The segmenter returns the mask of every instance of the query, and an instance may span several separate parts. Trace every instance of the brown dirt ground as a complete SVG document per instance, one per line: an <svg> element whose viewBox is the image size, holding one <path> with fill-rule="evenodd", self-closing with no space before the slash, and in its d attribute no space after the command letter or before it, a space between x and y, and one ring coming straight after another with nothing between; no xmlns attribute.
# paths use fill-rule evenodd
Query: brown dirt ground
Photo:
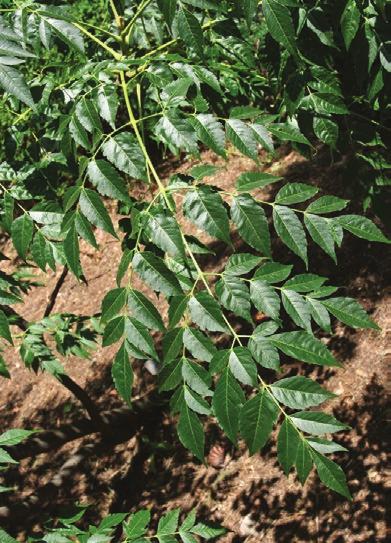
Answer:
<svg viewBox="0 0 391 543"><path fill-rule="evenodd" d="M338 324L332 337L324 339L344 366L340 369L305 368L291 364L284 375L299 372L314 376L339 396L327 406L328 410L353 427L352 431L341 434L339 441L351 450L338 456L346 472L354 499L350 503L322 487L313 474L303 490L292 473L286 479L277 464L274 440L261 453L250 457L243 446L233 451L226 443L215 425L209 426L207 447L220 442L227 450L225 466L220 470L198 464L179 444L168 418L162 417L161 424L146 431L146 439L113 445L103 442L95 435L78 439L53 452L24 460L7 473L7 484L16 484L16 492L1 496L0 523L21 541L38 528L43 514L53 518L61 508L77 501L92 504L86 518L91 522L107 512L129 511L146 506L160 513L164 509L180 506L185 510L198 505L201 517L223 523L230 531L222 543L322 542L329 543L386 541L386 495L390 488L387 469L387 420L389 416L387 366L391 356L390 342L389 266L384 247L346 236L337 267L312 245L310 255L312 272L328 275L331 284L341 285L344 293L357 297L382 328L381 332L353 330ZM10 363L12 379L1 381L0 397L2 430L12 427L54 428L77 419L82 413L80 406L58 382L49 375L36 375L26 369L15 351L9 350L5 357ZM103 295L115 285L115 275L121 252L119 242L98 230L99 253L81 243L82 264L89 285L80 284L69 274L56 300L54 312L71 312L89 315L99 311ZM287 180L313 183L332 193L349 198L354 190L354 183L344 184L346 172L343 164L328 165L328 157L320 153L309 161L295 153L281 148L275 161L264 165L265 171L282 173ZM111 385L110 367L115 347L96 350L90 361L71 359L64 362L68 373L107 409L122 405ZM32 289L20 311L28 320L40 319L60 272L41 278L46 284ZM226 189L232 186L238 174L253 168L251 161L233 153L226 164L216 162L223 169L209 181ZM136 394L145 394L152 381L141 367L137 371ZM274 258L281 261L293 259L278 240L274 240ZM186 171L193 163L171 163L162 174L173 170ZM222 263L228 254L220 244L213 243L214 247ZM154 298L161 312L165 311L164 301ZM262 196L269 199L277 189L273 187ZM213 163L216 159L205 152L203 159ZM4 252L13 259L12 250L6 245ZM304 271L300 263L295 260L297 273ZM15 263L0 263L8 268Z"/></svg>

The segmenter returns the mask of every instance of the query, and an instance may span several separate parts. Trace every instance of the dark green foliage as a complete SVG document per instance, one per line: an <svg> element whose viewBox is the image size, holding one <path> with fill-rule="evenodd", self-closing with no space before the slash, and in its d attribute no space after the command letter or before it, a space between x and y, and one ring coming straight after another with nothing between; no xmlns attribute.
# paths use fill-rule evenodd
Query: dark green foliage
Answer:
<svg viewBox="0 0 391 543"><path fill-rule="evenodd" d="M115 287L108 290L102 301L100 319L57 314L28 324L19 348L26 366L61 377L65 371L54 351L86 357L98 338L105 347L120 342L112 367L113 384L125 402L131 403L134 364L151 358L159 369L157 389L171 394L179 440L203 462L205 421L215 420L233 443L242 437L253 455L265 445L276 424L278 457L286 474L293 466L303 484L314 465L323 483L344 496L350 496L342 470L324 455L345 449L323 437L348 428L325 412L305 411L334 396L314 381L300 376L265 381L263 368L277 372L289 359L328 367L341 365L313 330L332 332L331 316L352 327L378 329L356 300L335 294L337 287L325 284L328 279L311 273L310 246L315 242L335 263L345 232L372 242L390 242L370 218L344 211L349 202L301 182L292 183L262 171L258 151L261 146L269 156L282 141L309 155L321 140L335 153L347 152L346 140L361 150L357 157L376 173L371 194L388 183L385 148L390 66L385 24L390 18L389 7L380 2L344 2L334 10L334 2L264 0L260 10L256 1L145 1L121 3L124 12L89 23L75 11L31 2L20 8L30 25L19 25L11 9L1 17L0 84L5 92L3 103L10 113L1 166L1 224L21 260L44 271L65 265L80 280L84 280L79 247L81 238L96 249L95 228L106 231L123 250ZM254 171L242 173L229 193L207 181L219 170L211 164L199 164L186 175L176 174L166 183L155 167L156 153L200 155L201 145L225 159L234 151L253 159ZM215 272L202 268L202 255L214 252L198 239L200 233L224 245L230 255L224 267ZM272 233L304 263L306 274L273 260L275 250ZM142 540L150 515L140 511L123 524L128 541ZM178 532L183 541L194 543L194 533L207 539L220 533L187 519ZM157 536L160 541L175 541L179 511L168 513L159 523ZM23 301L23 291L5 277L0 287L0 303L7 307ZM168 304L168 319L161 315L150 296L133 284L134 275ZM0 337L12 343L14 321L0 311ZM258 189L272 185L278 189L273 200L261 200ZM99 528L105 536L124 518L116 517ZM115 202L122 219L113 225L110 199ZM62 54L67 61L50 64L50 55ZM257 310L267 320L257 327L253 318ZM140 183L151 189L145 199L139 198ZM5 362L0 358L0 375L10 377ZM162 335L162 350L155 348L154 333ZM51 70L28 71L39 61ZM251 332L242 336L238 330L243 321ZM244 250L234 248L232 240L242 239ZM189 237L184 220L197 230ZM359 58L359 70L346 69ZM224 341L225 349L216 346L217 339Z"/></svg>

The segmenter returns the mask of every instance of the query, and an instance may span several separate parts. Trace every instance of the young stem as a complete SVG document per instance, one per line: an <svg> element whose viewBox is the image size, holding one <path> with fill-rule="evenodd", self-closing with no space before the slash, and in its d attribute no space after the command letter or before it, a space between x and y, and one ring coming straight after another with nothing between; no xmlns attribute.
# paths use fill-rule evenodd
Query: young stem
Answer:
<svg viewBox="0 0 391 543"><path fill-rule="evenodd" d="M159 190L167 205L168 209L172 212L174 212L169 198L168 198L166 189L161 180L159 174L158 174L146 148L137 124L128 95L124 71L120 73L121 84L128 113L130 122L145 159L155 180ZM179 229L184 246L190 257L195 267L199 278L203 283L208 293L214 298L214 295L209 286L208 282L193 253L181 229ZM223 313L223 318L228 328L236 341L241 345L242 345L240 338L236 333L226 316Z"/></svg>
<svg viewBox="0 0 391 543"><path fill-rule="evenodd" d="M73 22L74 26L77 28L93 41L99 45L113 56L115 60L119 60L121 59L121 55L105 43L91 33L81 25L79 23Z"/></svg>

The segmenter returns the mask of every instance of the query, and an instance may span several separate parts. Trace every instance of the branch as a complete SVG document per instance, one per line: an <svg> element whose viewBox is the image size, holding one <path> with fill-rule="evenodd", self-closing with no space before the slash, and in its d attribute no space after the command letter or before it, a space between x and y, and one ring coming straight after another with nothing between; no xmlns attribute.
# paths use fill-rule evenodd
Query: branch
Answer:
<svg viewBox="0 0 391 543"><path fill-rule="evenodd" d="M60 276L57 281L55 286L49 298L43 317L44 318L49 316L55 304L57 296L68 274L69 270L67 266L64 266L63 270Z"/></svg>

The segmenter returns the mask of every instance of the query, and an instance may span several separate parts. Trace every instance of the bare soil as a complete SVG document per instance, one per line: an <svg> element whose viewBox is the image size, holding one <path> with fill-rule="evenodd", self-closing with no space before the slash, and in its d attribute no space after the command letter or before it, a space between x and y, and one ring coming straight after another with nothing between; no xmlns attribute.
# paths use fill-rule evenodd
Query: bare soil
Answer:
<svg viewBox="0 0 391 543"><path fill-rule="evenodd" d="M386 541L386 499L390 489L388 465L389 374L391 325L389 284L390 258L385 247L347 236L338 257L338 267L312 244L310 252L311 271L329 276L331 284L342 285L341 293L357 297L382 328L381 332L355 331L340 324L334 325L334 335L323 339L343 365L341 369L304 368L300 363L287 365L284 375L303 373L314 376L339 397L327 405L327 410L352 427L352 431L341 433L338 439L350 452L340 454L338 459L346 472L354 499L350 503L324 488L313 473L303 489L292 472L287 479L278 466L274 438L261 453L251 457L241 444L235 451L225 441L217 425L210 424L207 434L207 448L220 444L225 451L224 466L219 469L196 462L179 444L170 419L163 413L158 424L146 429L143 434L123 443L107 443L96 434L80 438L53 452L26 459L7 472L6 483L15 485L15 492L1 495L0 524L21 541L39 529L44 519L57 516L61 509L78 502L91 504L85 519L91 522L108 512L132 511L146 506L157 512L178 506L187 511L197 505L201 517L224 524L230 531L223 539L223 543L290 542L345 543ZM0 392L1 430L16 427L49 429L72 423L85 415L77 401L50 375L36 375L24 367L17 352L9 349L5 355L12 373L12 380L2 380ZM120 243L98 230L99 253L81 242L82 265L89 285L79 283L69 274L57 297L53 312L71 312L88 315L99 312L102 298L115 284L115 275L121 254ZM322 152L310 161L282 147L274 163L264 163L265 171L284 175L286 180L312 183L331 193L348 198L354 196L354 182L345 183L346 169L343 163L330 165ZM71 358L64 362L69 375L89 392L102 409L113 409L122 405L111 383L110 368L115 350L114 346L106 349L98 348L90 361ZM61 271L40 277L44 284L30 291L24 305L17 309L28 320L40 319ZM217 161L222 170L207 181L228 190L233 186L239 173L253 169L253 162L232 153L228 163ZM142 396L152 388L153 379L137 360L135 395ZM282 262L292 260L292 254L275 238L273 244L274 258ZM196 162L170 163L162 173L168 175L174 170L185 171ZM229 253L221 244L212 242L221 266ZM12 260L0 263L3 269L13 267L15 255L7 245L4 251ZM155 297L156 304L163 315L166 309L164 301ZM271 198L276 188L262 192L263 199ZM203 161L216 162L213 155L204 153ZM295 260L297 273L304 272L302 264ZM201 232L192 230L191 234L202 238Z"/></svg>

